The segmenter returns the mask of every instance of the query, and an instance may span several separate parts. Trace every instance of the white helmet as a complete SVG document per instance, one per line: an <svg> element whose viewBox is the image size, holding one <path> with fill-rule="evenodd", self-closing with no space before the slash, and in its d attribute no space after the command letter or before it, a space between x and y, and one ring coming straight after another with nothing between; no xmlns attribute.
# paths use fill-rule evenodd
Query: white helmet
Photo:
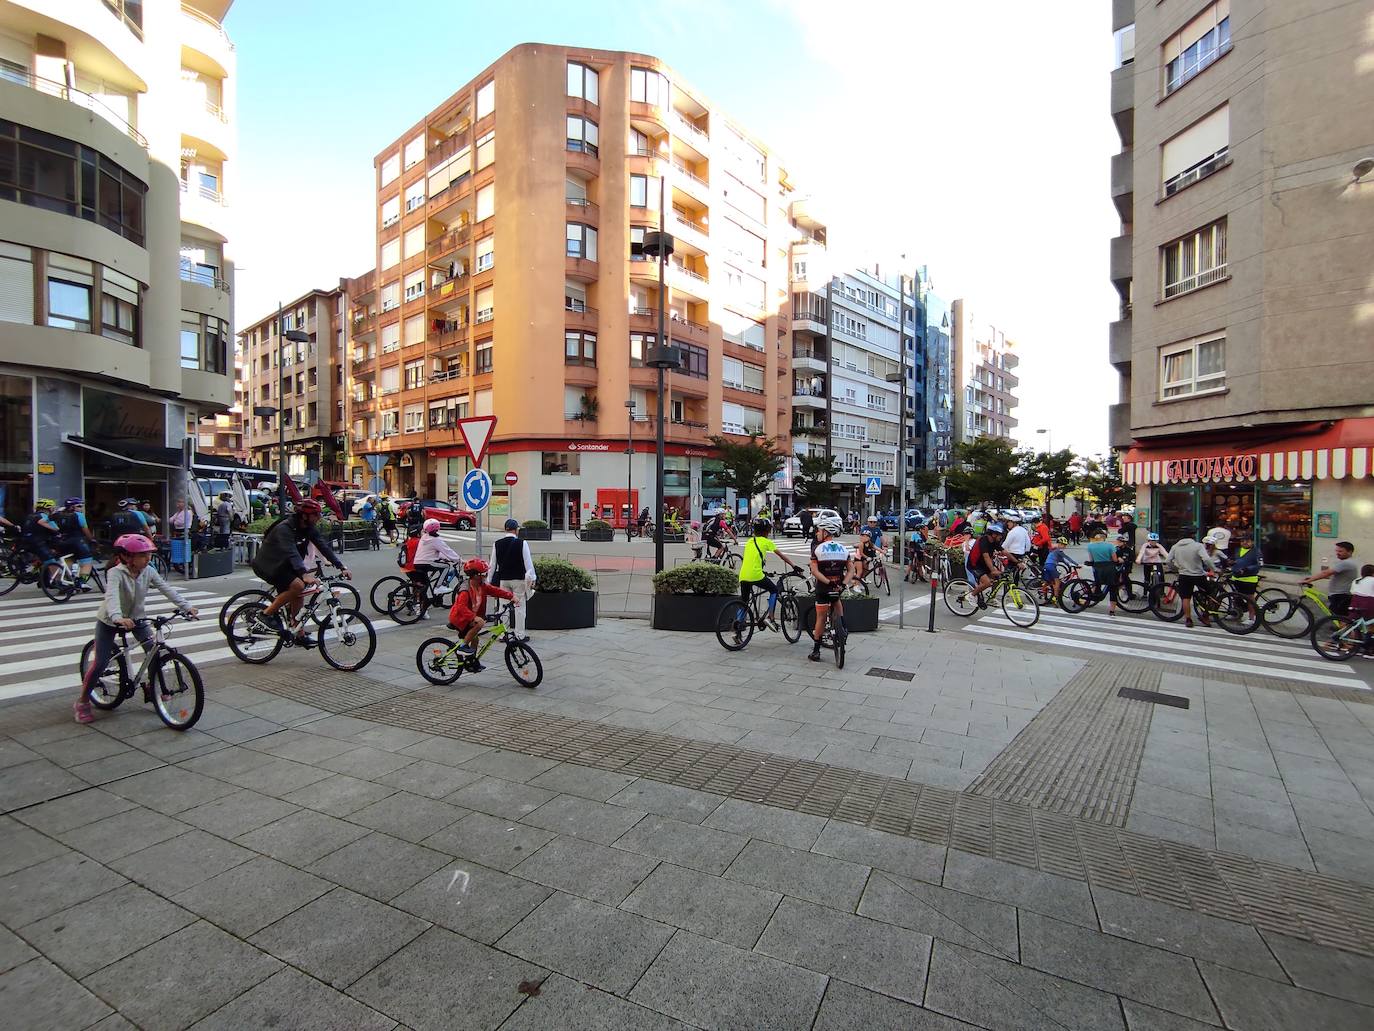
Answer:
<svg viewBox="0 0 1374 1031"><path fill-rule="evenodd" d="M826 516L817 520L815 524L816 528L823 530L832 537L840 535L843 528L841 520L836 516Z"/></svg>
<svg viewBox="0 0 1374 1031"><path fill-rule="evenodd" d="M1219 529L1213 529L1204 536L1202 543L1206 544L1221 545L1228 542L1228 535L1223 531Z"/></svg>

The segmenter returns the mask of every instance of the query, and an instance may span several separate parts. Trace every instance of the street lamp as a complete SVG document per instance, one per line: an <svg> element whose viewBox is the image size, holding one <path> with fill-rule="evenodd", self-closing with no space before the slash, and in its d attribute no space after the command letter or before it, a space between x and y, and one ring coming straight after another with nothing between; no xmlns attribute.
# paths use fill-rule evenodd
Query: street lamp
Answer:
<svg viewBox="0 0 1374 1031"><path fill-rule="evenodd" d="M1035 431L1037 435L1046 434L1046 448L1045 453L1047 460L1053 452L1052 447L1052 434L1050 428L1039 428ZM1048 477L1051 475L1047 467L1046 472L1047 478L1044 489L1045 491L1045 515L1049 516L1052 499L1050 495L1051 489L1051 485Z"/></svg>
<svg viewBox="0 0 1374 1031"><path fill-rule="evenodd" d="M285 366L285 342L300 343L309 342L309 335L300 329L285 330L282 307L279 301L277 325L279 338L277 375L278 421L278 500L279 512L286 512L286 489L285 420L284 391L282 385Z"/></svg>
<svg viewBox="0 0 1374 1031"><path fill-rule="evenodd" d="M886 382L899 384L899 428L897 485L898 489L898 533L896 554L898 563L905 569L906 533L905 459L906 455L905 418L905 347L904 342L901 347L902 360L898 372L886 374ZM904 628L904 589L906 577L904 572L899 581L899 628ZM899 299L899 326L904 324L900 316L902 304ZM899 297L901 289L899 276Z"/></svg>
<svg viewBox="0 0 1374 1031"><path fill-rule="evenodd" d="M628 425L627 436L627 488L626 501L627 511L631 506L630 501L632 490L633 425L635 404L634 400L630 399L624 402L627 412ZM627 541L630 537L629 526L627 521Z"/></svg>
<svg viewBox="0 0 1374 1031"><path fill-rule="evenodd" d="M656 462L655 572L661 572L665 568L663 535L665 426L664 415L665 370L680 368L681 362L679 348L670 345L665 338L666 310L667 302L665 276L667 258L674 252L674 238L663 229L666 203L666 176L660 175L659 231L645 233L642 246L643 253L658 260L659 305L656 344L645 357L645 363L657 370Z"/></svg>

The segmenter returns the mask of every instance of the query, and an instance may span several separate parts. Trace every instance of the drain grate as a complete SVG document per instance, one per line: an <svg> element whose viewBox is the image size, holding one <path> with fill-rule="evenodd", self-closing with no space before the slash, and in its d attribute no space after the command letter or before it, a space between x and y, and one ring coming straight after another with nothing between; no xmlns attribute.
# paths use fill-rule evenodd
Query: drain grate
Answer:
<svg viewBox="0 0 1374 1031"><path fill-rule="evenodd" d="M1190 709L1190 700L1186 697L1127 687L1121 687L1117 693L1118 697L1185 709Z"/></svg>
<svg viewBox="0 0 1374 1031"><path fill-rule="evenodd" d="M892 669L886 669L874 667L869 669L866 676L890 679L906 682L910 682L914 679L915 673Z"/></svg>

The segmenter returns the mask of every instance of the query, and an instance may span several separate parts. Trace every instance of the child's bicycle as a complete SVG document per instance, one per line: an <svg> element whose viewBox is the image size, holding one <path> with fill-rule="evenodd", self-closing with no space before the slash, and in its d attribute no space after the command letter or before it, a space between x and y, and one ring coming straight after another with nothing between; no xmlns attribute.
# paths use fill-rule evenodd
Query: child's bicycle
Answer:
<svg viewBox="0 0 1374 1031"><path fill-rule="evenodd" d="M891 596L891 584L881 552L866 557L866 569L863 577L856 579L850 589L857 593L867 595L871 594L876 595L881 588L887 596Z"/></svg>
<svg viewBox="0 0 1374 1031"><path fill-rule="evenodd" d="M1374 620L1368 617L1329 615L1318 621L1312 629L1310 639L1314 649L1323 657L1332 661L1348 661L1359 652L1367 656L1374 655Z"/></svg>
<svg viewBox="0 0 1374 1031"><path fill-rule="evenodd" d="M514 606L512 601L500 607L498 621L484 629L485 640L475 654L467 654L459 649L463 641L440 637L429 638L417 648L416 661L418 670L425 679L436 685L451 685L464 673L477 673L481 668L480 659L499 641L505 645L504 656L506 667L521 686L532 689L538 686L543 677L542 663L528 642L519 640L512 631Z"/></svg>
<svg viewBox="0 0 1374 1031"><path fill-rule="evenodd" d="M145 703L152 701L160 719L169 728L180 731L190 729L200 718L204 703L204 687L198 670L189 658L167 644L166 626L178 618L195 619L178 611L175 615L156 617L149 621L154 636L140 666L131 677L129 670L129 650L142 645L129 632L120 630L118 646L93 686L90 695L91 706L106 711L113 710L142 687ZM95 644L93 639L82 650L78 667L83 682L92 660Z"/></svg>
<svg viewBox="0 0 1374 1031"><path fill-rule="evenodd" d="M818 643L819 648L832 650L837 669L842 669L845 663L847 638L849 633L843 619L842 602L838 601L830 605L827 616L827 623ZM805 613L807 617L805 628L808 636L815 642L815 610L811 609Z"/></svg>
<svg viewBox="0 0 1374 1031"><path fill-rule="evenodd" d="M980 608L987 608L999 600L1002 612L1012 624L1022 628L1029 628L1036 624L1040 616L1040 607L1035 591L1019 585L1010 570L1005 570L987 589L985 598L980 600L976 588L965 579L954 580L946 584L943 595L946 606L953 614L966 618L973 616Z"/></svg>

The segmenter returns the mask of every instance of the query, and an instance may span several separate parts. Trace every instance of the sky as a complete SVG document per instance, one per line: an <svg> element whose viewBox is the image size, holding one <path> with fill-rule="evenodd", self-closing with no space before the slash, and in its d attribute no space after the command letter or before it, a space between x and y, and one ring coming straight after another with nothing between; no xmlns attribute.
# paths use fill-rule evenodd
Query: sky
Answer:
<svg viewBox="0 0 1374 1031"><path fill-rule="evenodd" d="M1023 445L1097 453L1106 450L1107 406L1117 400L1116 378L1107 361L1107 332L1118 305L1107 275L1108 240L1120 231L1108 189L1109 158L1120 148L1109 114L1110 4L1069 0L1076 17L1046 17L1044 7L1019 0L900 0L692 0L688 3L412 0L389 6L369 0L236 0L224 24L238 51L239 173L234 191L237 326L257 321L283 301L371 269L374 262L374 154L509 48L525 41L654 53L782 158L794 181L824 212L833 258L854 265L927 266L935 291L947 301L959 297L1018 343L1021 376L1018 437Z"/></svg>

